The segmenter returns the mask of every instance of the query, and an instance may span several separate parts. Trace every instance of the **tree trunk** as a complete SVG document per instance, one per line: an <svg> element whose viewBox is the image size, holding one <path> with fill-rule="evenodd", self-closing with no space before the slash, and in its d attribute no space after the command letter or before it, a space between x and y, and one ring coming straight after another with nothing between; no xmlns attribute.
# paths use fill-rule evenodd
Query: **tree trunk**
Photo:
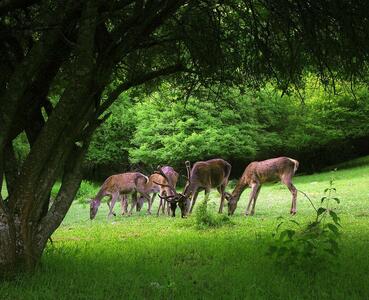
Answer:
<svg viewBox="0 0 369 300"><path fill-rule="evenodd" d="M16 265L15 236L14 223L10 216L11 216L6 210L4 203L0 201L0 277L8 275L14 270Z"/></svg>
<svg viewBox="0 0 369 300"><path fill-rule="evenodd" d="M32 271L40 260L48 239L61 223L71 205L82 179L82 162L94 130L107 116L99 119L106 110L123 91L160 76L175 73L181 69L180 63L160 70L155 68L150 72L133 78L129 77L112 92L102 104L102 95L110 90L111 76L120 60L134 50L140 49L142 42L149 38L152 32L158 27L180 6L182 1L163 1L160 6L144 7L148 14L141 20L136 16L126 22L118 34L103 29L103 34L96 34L96 29L102 21L98 16L98 1L91 0L86 2L67 1L66 7L60 2L53 15L45 17L44 23L54 25L41 33L40 37L15 67L3 85L5 91L0 98L0 184L5 173L9 195L4 200L0 193L0 275L7 275L24 271ZM63 87L59 100L46 119L41 110L60 69L70 72L70 78ZM12 145L12 140L22 131L26 132L30 146L30 151L24 163L18 165ZM59 175L63 176L61 187L50 208L49 206L50 192ZM110 36L107 47L99 47L95 45L106 36ZM138 2L137 15L142 8ZM68 20L71 15L73 21L69 24ZM55 48L58 54L55 58ZM55 28L54 23L60 25Z"/></svg>

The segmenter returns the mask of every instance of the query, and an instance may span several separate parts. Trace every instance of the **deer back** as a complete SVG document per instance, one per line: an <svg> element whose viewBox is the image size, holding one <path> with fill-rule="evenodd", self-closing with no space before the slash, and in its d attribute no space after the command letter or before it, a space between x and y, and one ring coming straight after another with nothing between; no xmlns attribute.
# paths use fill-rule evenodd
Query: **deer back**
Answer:
<svg viewBox="0 0 369 300"><path fill-rule="evenodd" d="M280 180L283 176L293 176L298 167L298 163L297 161L287 157L279 157L262 161L254 162L250 163L247 167L244 175L248 183L252 181L259 181L260 183Z"/></svg>
<svg viewBox="0 0 369 300"><path fill-rule="evenodd" d="M197 184L198 187L204 187L210 188L217 187L228 182L229 177L231 169L231 165L223 159L212 159L212 160L196 162L193 166L191 172L190 180L191 184Z"/></svg>
<svg viewBox="0 0 369 300"><path fill-rule="evenodd" d="M113 175L107 178L102 187L106 191L112 193L118 191L123 194L128 193L130 193L136 190L137 190L137 186L146 182L148 178L144 175L138 172L128 172L126 173L125 173Z"/></svg>
<svg viewBox="0 0 369 300"><path fill-rule="evenodd" d="M179 175L172 167L168 166L163 166L165 167L161 167L161 171L166 177L166 178L160 174L159 173L155 173L150 176L150 180L153 184L153 190L160 191L162 194L163 190L167 196L172 195L173 195L173 192L171 188L165 186L168 185L175 189L179 176Z"/></svg>
<svg viewBox="0 0 369 300"><path fill-rule="evenodd" d="M162 171L167 177L170 182L168 183L171 185L175 188L179 177L179 175L172 167L168 166L165 166L161 168Z"/></svg>
<svg viewBox="0 0 369 300"><path fill-rule="evenodd" d="M168 184L164 177L159 174L153 173L155 174L150 175L148 184L149 186L149 191L147 192L152 192L157 193L161 191L162 187L156 183L163 184Z"/></svg>

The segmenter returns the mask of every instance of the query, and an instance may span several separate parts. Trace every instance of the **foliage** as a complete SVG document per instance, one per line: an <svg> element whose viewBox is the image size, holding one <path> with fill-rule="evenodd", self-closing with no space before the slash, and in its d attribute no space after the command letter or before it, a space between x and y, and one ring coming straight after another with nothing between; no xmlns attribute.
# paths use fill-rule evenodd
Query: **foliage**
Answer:
<svg viewBox="0 0 369 300"><path fill-rule="evenodd" d="M109 112L111 113L110 117L106 120L102 126L97 129L93 136L86 159L89 164L93 163L97 165L102 164L109 164L114 163L118 164L127 163L128 154L128 150L131 146L131 142L130 139L135 128L135 122L136 120L133 108L134 104L131 100L127 94L120 96L116 103L110 108Z"/></svg>
<svg viewBox="0 0 369 300"><path fill-rule="evenodd" d="M337 262L337 258L340 251L338 242L340 235L341 219L334 210L330 208L330 202L334 201L338 204L340 200L332 194L337 191L333 186L333 180L330 180L329 187L324 190L325 195L321 199L322 206L316 209L311 201L311 203L316 212L315 220L305 226L292 219L279 218L280 222L275 229L274 240L268 252L275 260L277 264L288 270L295 268L302 268L307 272L316 273L328 267ZM287 226L292 224L293 227Z"/></svg>
<svg viewBox="0 0 369 300"><path fill-rule="evenodd" d="M142 162L156 166L159 163L182 165L185 160L194 161L218 156L228 159L252 158L255 154L255 127L250 109L250 105L246 105L238 111L227 106L219 107L211 101L203 101L190 97L185 104L178 101L168 103L167 97L178 97L178 93L173 95L167 87L162 93L155 93L141 104L137 104L137 127L132 142L134 146L129 150L131 162ZM250 122L241 122L246 119ZM241 102L236 107L240 108Z"/></svg>
<svg viewBox="0 0 369 300"><path fill-rule="evenodd" d="M81 183L80 188L79 188L74 200L81 204L86 204L89 200L95 196L97 192L100 187L95 184L94 184L89 181L83 180Z"/></svg>
<svg viewBox="0 0 369 300"><path fill-rule="evenodd" d="M195 223L198 229L215 228L220 227L224 225L229 225L234 223L231 220L227 215L223 214L216 214L214 211L215 203L211 203L210 207L207 206L209 206L209 202L205 199L201 202L197 204L197 206L195 210Z"/></svg>
<svg viewBox="0 0 369 300"><path fill-rule="evenodd" d="M17 138L13 140L13 144L15 152L16 157L18 161L23 162L27 156L29 152L30 148L28 143L27 140L25 133L21 133Z"/></svg>
<svg viewBox="0 0 369 300"><path fill-rule="evenodd" d="M182 168L185 160L197 161L215 157L221 157L229 160L243 168L246 163L255 159L261 159L281 155L291 155L301 161L301 169L307 169L311 166L317 168L353 157L359 151L369 151L362 146L353 149L352 139L367 137L369 133L369 93L365 86L357 86L353 95L344 82L336 84L335 94L330 93L316 83L316 78L307 76L303 104L297 92L282 96L272 85L267 85L258 92L249 92L241 94L235 90L227 90L217 95L198 92L187 99L181 92L168 83L161 86L158 90L143 98L139 98L133 94L136 103L125 110L125 102L118 103L120 117L124 122L115 122L113 129L109 119L102 127L101 132L105 142L95 139L88 155L100 162L109 162L117 165L128 160L133 164L138 163L153 167L159 164L167 164ZM114 136L123 132L127 134L116 142ZM339 149L337 155L331 156L329 149ZM322 153L321 149L328 149L326 153ZM94 159L90 159L89 163L94 164Z"/></svg>

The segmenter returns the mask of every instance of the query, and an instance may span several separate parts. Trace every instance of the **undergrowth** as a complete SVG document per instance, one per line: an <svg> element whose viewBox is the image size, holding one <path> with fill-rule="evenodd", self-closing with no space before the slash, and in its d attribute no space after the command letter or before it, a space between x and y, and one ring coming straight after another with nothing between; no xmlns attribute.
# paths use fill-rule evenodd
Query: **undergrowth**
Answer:
<svg viewBox="0 0 369 300"><path fill-rule="evenodd" d="M199 204L196 209L195 214L195 223L197 228L200 229L212 228L216 228L220 227L224 225L230 225L235 224L231 221L230 217L224 214L219 214L215 213L215 203L209 203L206 199L200 203Z"/></svg>
<svg viewBox="0 0 369 300"><path fill-rule="evenodd" d="M315 211L314 219L306 224L301 224L293 219L287 219L283 217L279 217L280 222L277 226L273 235L274 240L270 246L268 252L274 259L276 263L284 269L290 270L297 267L302 268L307 272L312 273L316 273L332 266L338 262L337 258L340 252L339 243L341 232L340 228L342 228L340 218L331 206L331 202L340 203L340 199L335 196L336 190L333 185L333 180L331 180L329 187L324 190L324 196L320 199L321 207L315 208L310 198L304 193L309 200Z"/></svg>

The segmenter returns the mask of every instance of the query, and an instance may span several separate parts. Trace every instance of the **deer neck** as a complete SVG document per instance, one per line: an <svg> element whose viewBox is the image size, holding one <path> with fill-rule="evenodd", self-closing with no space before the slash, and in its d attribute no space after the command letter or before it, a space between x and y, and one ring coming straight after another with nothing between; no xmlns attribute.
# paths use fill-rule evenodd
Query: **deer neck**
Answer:
<svg viewBox="0 0 369 300"><path fill-rule="evenodd" d="M190 182L187 187L186 187L184 191L184 195L187 197L191 195L197 188L197 184L193 183L195 182Z"/></svg>
<svg viewBox="0 0 369 300"><path fill-rule="evenodd" d="M154 184L152 180L149 180L144 186L144 191L147 193L151 192L153 190Z"/></svg>
<svg viewBox="0 0 369 300"><path fill-rule="evenodd" d="M238 201L240 197L243 192L247 187L248 185L246 181L241 178L237 183L232 193L232 197L236 199Z"/></svg>

